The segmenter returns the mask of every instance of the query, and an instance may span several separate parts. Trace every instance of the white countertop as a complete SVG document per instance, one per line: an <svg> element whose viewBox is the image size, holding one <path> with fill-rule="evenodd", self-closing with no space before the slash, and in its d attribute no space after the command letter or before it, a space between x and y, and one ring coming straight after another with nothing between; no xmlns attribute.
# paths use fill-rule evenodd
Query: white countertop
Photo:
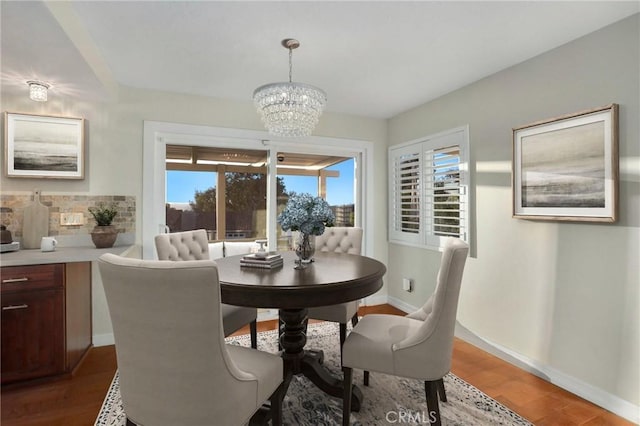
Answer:
<svg viewBox="0 0 640 426"><path fill-rule="evenodd" d="M63 247L57 247L55 251L49 252L43 252L39 249L27 249L11 252L0 253L0 266L19 266L45 264L81 262L97 260L102 254L108 253L112 253L125 256L133 246L129 245L120 245L110 248L98 249L93 246Z"/></svg>

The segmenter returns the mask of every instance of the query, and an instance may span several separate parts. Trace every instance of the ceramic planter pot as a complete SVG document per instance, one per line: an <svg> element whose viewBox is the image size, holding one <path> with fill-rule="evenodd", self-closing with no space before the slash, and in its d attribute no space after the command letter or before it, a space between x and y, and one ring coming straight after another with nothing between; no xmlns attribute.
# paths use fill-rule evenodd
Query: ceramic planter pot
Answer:
<svg viewBox="0 0 640 426"><path fill-rule="evenodd" d="M118 232L114 225L109 225L107 226L97 226L92 230L91 235L92 240L96 248L109 248L113 246L116 240Z"/></svg>

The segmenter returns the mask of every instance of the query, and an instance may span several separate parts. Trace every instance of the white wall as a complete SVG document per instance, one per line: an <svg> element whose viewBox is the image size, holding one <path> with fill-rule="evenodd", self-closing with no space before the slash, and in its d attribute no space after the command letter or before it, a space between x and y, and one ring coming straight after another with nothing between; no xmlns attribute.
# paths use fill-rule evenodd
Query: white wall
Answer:
<svg viewBox="0 0 640 426"><path fill-rule="evenodd" d="M481 338L494 343L536 366L552 379L560 382L560 377L595 402L618 406L617 411L639 420L637 408L640 403L639 330L640 152L638 123L640 114L639 19L637 15L484 79L391 119L389 123L389 144L393 145L466 124L470 126L473 216L472 257L468 260L463 283L458 317L460 324ZM544 119L610 104L620 104L620 220L615 224L563 223L519 220L511 218L511 182L512 128ZM420 306L433 289L440 253L390 244L389 253L388 291L391 299L401 305ZM400 289L402 276L416 279L416 291L408 294Z"/></svg>

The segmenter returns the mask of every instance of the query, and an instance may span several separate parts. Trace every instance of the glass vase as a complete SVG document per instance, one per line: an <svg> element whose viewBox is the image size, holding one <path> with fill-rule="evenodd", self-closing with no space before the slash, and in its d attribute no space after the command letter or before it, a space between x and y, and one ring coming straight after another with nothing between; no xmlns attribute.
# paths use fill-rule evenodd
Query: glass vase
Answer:
<svg viewBox="0 0 640 426"><path fill-rule="evenodd" d="M312 235L300 232L297 236L295 243L295 252L298 257L297 263L300 268L302 268L313 261L313 256L315 252L315 235Z"/></svg>

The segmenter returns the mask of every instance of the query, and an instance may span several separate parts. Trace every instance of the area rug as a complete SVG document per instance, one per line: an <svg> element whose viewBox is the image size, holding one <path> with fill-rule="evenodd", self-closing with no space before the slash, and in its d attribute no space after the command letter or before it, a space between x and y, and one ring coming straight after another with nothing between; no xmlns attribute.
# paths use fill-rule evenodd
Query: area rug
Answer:
<svg viewBox="0 0 640 426"><path fill-rule="evenodd" d="M423 382L371 372L370 387L362 386L362 371L354 370L354 384L358 384L364 396L360 412L351 413L350 421L354 425L417 424L429 424L428 410L426 405ZM442 424L447 426L492 425L532 425L528 421L466 382L452 374L448 374L444 379L448 402L440 402ZM292 426L309 425L317 426L340 425L342 417L342 400L329 396L321 391L305 377L299 376L293 378L283 403L283 424ZM309 325L306 348L315 348L324 350L326 367L340 377L338 325L333 323L318 323ZM119 392L118 377L116 373L94 426L125 426L126 419ZM258 348L265 351L277 352L277 335L275 330L259 333ZM250 347L249 335L227 338L227 343Z"/></svg>

